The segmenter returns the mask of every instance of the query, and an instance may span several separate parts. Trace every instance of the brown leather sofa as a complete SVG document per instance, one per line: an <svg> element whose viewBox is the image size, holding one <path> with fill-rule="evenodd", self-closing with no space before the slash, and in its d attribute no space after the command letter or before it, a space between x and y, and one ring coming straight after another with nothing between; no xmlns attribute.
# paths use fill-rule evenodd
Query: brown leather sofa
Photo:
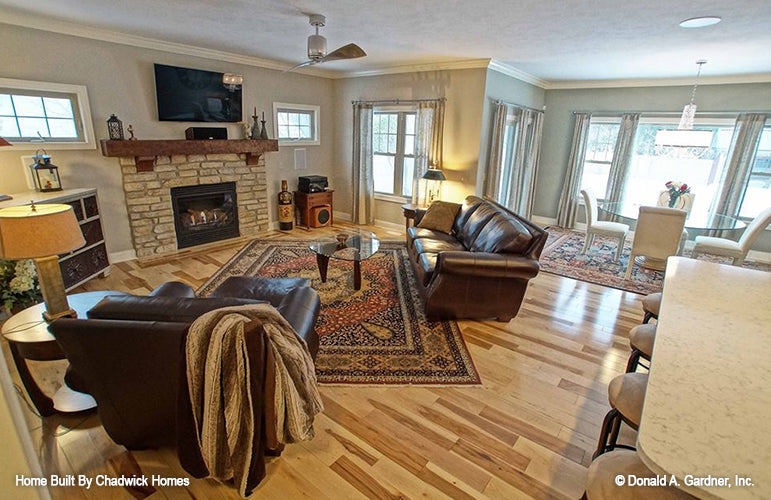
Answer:
<svg viewBox="0 0 771 500"><path fill-rule="evenodd" d="M285 317L307 344L314 359L318 351L319 341L314 326L320 310L320 300L307 279L293 278L267 279L247 277L230 277L207 298L197 298L190 287L181 283L166 283L145 297L117 293L103 300L88 312L88 318L55 320L49 328L61 346L74 371L68 375L68 383L75 389L91 394L97 402L99 415L105 430L116 443L135 449L168 445L176 446L182 466L196 477L206 476L206 471L197 449L186 382L184 344L189 325L199 316L214 309L229 306L269 302Z"/></svg>
<svg viewBox="0 0 771 500"><path fill-rule="evenodd" d="M406 239L412 263L418 277L419 289L424 301L426 314L429 319L454 318L494 318L506 322L517 315L526 291L528 281L539 273L538 259L547 239L546 231L494 202L469 195L465 200L454 222L451 234L415 227L408 228ZM415 226L419 224L426 211L418 210L415 217Z"/></svg>

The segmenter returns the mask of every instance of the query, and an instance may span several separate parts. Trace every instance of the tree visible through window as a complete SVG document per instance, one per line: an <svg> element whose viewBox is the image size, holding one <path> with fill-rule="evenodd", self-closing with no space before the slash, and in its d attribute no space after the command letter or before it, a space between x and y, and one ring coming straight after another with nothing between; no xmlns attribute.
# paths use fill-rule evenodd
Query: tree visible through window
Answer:
<svg viewBox="0 0 771 500"><path fill-rule="evenodd" d="M407 197L412 197L415 154L416 122L416 114L412 112L378 112L373 114L373 172L375 192L384 194Z"/></svg>

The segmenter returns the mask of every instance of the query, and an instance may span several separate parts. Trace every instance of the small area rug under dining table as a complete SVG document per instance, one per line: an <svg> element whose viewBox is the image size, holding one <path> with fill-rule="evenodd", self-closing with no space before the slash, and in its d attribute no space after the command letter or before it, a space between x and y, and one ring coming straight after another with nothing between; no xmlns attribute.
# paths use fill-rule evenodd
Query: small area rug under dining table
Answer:
<svg viewBox="0 0 771 500"><path fill-rule="evenodd" d="M316 360L316 372L320 382L349 384L446 385L479 384L480 379L455 321L430 322L425 318L416 280L404 242L382 241L380 251L361 264L362 285L359 291L353 289L352 262L330 260L327 282L321 283L314 253L308 247L310 241L270 239L258 239L249 243L216 273L198 292L198 296L207 296L229 276L290 277L308 278L321 297L322 308L316 327L320 340L320 350Z"/></svg>

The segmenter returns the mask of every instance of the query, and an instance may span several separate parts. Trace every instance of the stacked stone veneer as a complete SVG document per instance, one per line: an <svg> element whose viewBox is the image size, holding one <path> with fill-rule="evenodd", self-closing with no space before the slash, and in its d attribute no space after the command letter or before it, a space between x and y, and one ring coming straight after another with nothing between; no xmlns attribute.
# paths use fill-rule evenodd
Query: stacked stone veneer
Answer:
<svg viewBox="0 0 771 500"><path fill-rule="evenodd" d="M268 209L264 157L260 157L257 165L246 165L246 154L208 154L198 155L157 156L153 171L137 172L135 157L120 158L125 195L133 242L137 257L142 258L160 255L178 250L171 199L171 187L213 184L223 182L236 182L240 235L249 236L268 229Z"/></svg>

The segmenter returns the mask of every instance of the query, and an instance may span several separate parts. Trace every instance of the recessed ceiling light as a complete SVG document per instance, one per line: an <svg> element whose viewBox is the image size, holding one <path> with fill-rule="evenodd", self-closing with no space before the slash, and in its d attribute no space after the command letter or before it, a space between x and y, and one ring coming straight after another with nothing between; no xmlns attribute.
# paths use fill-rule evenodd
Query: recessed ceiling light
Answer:
<svg viewBox="0 0 771 500"><path fill-rule="evenodd" d="M710 26L717 24L722 21L721 17L715 16L705 16L701 17L697 17L684 20L679 23L679 26L683 28L700 28Z"/></svg>

